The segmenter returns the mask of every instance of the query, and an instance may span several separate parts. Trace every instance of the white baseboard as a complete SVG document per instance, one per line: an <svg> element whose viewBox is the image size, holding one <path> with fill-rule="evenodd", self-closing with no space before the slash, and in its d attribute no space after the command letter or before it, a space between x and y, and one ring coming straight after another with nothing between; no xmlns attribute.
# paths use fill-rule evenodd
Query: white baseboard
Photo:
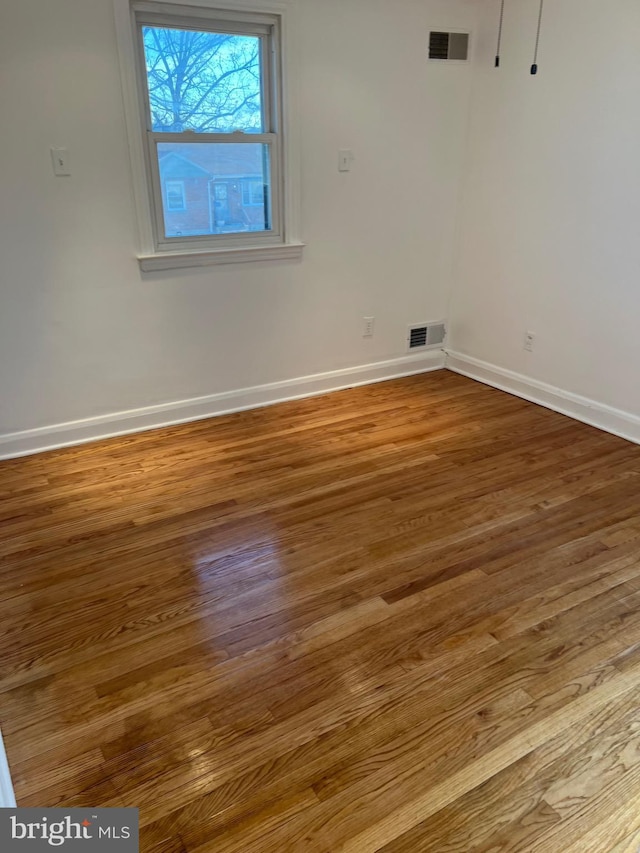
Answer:
<svg viewBox="0 0 640 853"><path fill-rule="evenodd" d="M457 352L451 351L447 353L446 367L450 370L543 406L605 431L634 442L640 444L640 417L539 381Z"/></svg>
<svg viewBox="0 0 640 853"><path fill-rule="evenodd" d="M0 731L0 808L16 808L16 802L8 764L2 739L2 735Z"/></svg>
<svg viewBox="0 0 640 853"><path fill-rule="evenodd" d="M380 362L192 399L153 406L8 434L0 435L0 460L12 458L142 431L194 421L350 388L441 369L445 366L445 355L443 350L434 350Z"/></svg>

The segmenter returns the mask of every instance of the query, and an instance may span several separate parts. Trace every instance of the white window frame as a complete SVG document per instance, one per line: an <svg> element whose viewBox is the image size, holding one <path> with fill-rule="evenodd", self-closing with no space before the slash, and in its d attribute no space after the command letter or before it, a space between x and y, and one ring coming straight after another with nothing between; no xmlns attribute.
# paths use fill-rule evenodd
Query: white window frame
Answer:
<svg viewBox="0 0 640 853"><path fill-rule="evenodd" d="M212 264L301 258L303 246L298 236L299 209L298 186L299 158L291 121L292 106L287 84L292 75L287 40L288 2L263 0L114 0L117 33L122 75L125 112L131 157L133 184L140 240L138 259L141 269L146 272ZM140 22L154 21L171 21L172 25L209 25L213 29L226 21L233 32L244 25L248 33L253 28L268 28L273 48L271 57L265 55L265 62L273 63L272 69L267 71L269 93L278 103L267 103L274 126L264 128L276 134L270 137L272 198L272 230L268 232L248 232L191 238L165 239L161 189L158 184L158 169L153 164L156 140L164 134L151 134L145 88L147 84L141 52ZM265 134L188 134L184 135L184 142L217 142L222 135L226 141L261 143Z"/></svg>

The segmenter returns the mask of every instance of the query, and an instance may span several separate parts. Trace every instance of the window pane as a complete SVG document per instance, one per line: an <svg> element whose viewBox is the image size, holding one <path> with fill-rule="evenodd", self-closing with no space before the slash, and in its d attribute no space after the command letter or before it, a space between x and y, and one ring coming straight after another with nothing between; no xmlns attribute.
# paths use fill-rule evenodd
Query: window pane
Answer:
<svg viewBox="0 0 640 853"><path fill-rule="evenodd" d="M184 182L182 181L166 181L166 199L167 209L173 211L184 210L186 205L185 201Z"/></svg>
<svg viewBox="0 0 640 853"><path fill-rule="evenodd" d="M165 238L174 238L271 230L270 218L271 190L269 159L269 144L230 143L158 143L157 148L164 213ZM179 199L177 185L182 187ZM182 205L179 209L175 206L179 200Z"/></svg>
<svg viewBox="0 0 640 853"><path fill-rule="evenodd" d="M182 132L186 131L223 133L238 130L249 132L263 132L261 64L261 37L159 27L143 26L142 30L152 122L154 132Z"/></svg>

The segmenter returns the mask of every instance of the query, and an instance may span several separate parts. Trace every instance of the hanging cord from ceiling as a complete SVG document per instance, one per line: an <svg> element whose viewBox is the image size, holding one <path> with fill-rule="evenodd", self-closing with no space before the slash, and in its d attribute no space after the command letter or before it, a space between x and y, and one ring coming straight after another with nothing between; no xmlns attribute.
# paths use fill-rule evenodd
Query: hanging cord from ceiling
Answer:
<svg viewBox="0 0 640 853"><path fill-rule="evenodd" d="M501 48L503 30L504 16L505 4L505 0L501 0L500 18L499 22L498 37L495 61L495 67L500 68Z"/></svg>
<svg viewBox="0 0 640 853"><path fill-rule="evenodd" d="M534 56L534 60L531 69L531 74L536 75L538 71L538 57L540 40L544 5L544 0L540 0L540 4L538 20L536 39Z"/></svg>

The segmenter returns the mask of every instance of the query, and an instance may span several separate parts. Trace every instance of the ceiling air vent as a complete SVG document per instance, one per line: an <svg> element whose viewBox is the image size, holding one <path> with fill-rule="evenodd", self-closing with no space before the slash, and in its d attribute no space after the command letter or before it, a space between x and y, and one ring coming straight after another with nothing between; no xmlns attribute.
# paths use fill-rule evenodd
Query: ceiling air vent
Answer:
<svg viewBox="0 0 640 853"><path fill-rule="evenodd" d="M452 61L467 61L469 52L469 32L451 32L433 31L430 33L429 48L429 59L433 60Z"/></svg>
<svg viewBox="0 0 640 853"><path fill-rule="evenodd" d="M441 347L444 343L446 332L445 322L438 323L424 324L409 327L408 332L408 350L412 351L434 347Z"/></svg>

